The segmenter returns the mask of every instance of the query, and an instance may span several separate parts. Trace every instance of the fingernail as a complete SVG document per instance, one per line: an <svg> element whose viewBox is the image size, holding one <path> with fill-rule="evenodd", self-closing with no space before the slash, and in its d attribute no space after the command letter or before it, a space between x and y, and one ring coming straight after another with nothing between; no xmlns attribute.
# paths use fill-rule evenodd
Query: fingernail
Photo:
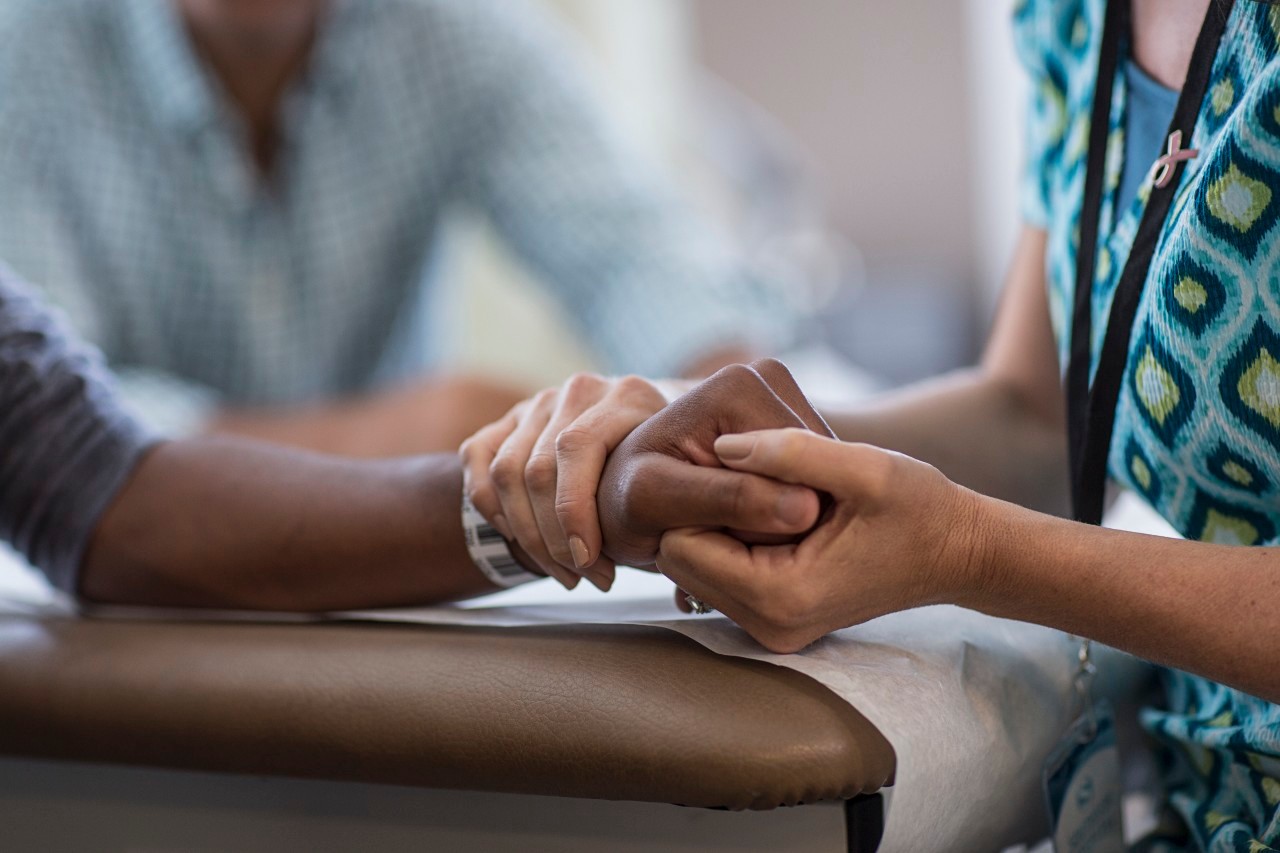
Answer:
<svg viewBox="0 0 1280 853"><path fill-rule="evenodd" d="M721 436L715 442L714 447L717 454L721 459L735 461L745 459L751 454L756 442L755 436L736 434Z"/></svg>
<svg viewBox="0 0 1280 853"><path fill-rule="evenodd" d="M585 542L581 537L575 535L570 537L568 542L572 558L577 569L582 570L591 564L589 551Z"/></svg>
<svg viewBox="0 0 1280 853"><path fill-rule="evenodd" d="M500 532L505 539L510 540L514 539L505 516L501 514L496 514L491 521L492 525Z"/></svg>
<svg viewBox="0 0 1280 853"><path fill-rule="evenodd" d="M785 492L779 497L776 509L777 518L789 526L796 526L808 521L811 513L812 505L807 493L803 490L793 489Z"/></svg>

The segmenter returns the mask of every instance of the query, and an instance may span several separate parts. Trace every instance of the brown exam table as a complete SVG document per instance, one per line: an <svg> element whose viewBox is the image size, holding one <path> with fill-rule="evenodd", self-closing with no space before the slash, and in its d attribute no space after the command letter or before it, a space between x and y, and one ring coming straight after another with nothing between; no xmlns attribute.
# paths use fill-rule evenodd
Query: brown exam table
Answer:
<svg viewBox="0 0 1280 853"><path fill-rule="evenodd" d="M453 790L676 804L710 809L762 810L822 801L844 801L849 850L875 850L883 815L878 789L891 781L895 764L892 747L864 717L822 686L801 674L763 663L720 656L664 629L621 625L492 629L326 623L291 625L106 621L0 616L0 755L14 758L110 764L263 777L291 777Z"/></svg>

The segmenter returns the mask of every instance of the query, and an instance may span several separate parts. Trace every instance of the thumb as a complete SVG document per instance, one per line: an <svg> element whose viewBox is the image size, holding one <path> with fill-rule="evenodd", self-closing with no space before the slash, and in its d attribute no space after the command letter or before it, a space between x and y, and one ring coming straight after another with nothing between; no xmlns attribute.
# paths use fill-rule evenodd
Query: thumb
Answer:
<svg viewBox="0 0 1280 853"><path fill-rule="evenodd" d="M723 468L695 465L654 453L645 463L642 476L633 476L629 516L631 525L661 531L685 527L727 528L765 534L796 534L808 530L817 522L820 512L819 500L812 490L780 482L777 478L756 476Z"/></svg>
<svg viewBox="0 0 1280 853"><path fill-rule="evenodd" d="M819 491L837 494L848 492L853 480L863 468L874 463L880 454L866 446L846 444L805 429L780 429L721 436L715 443L716 455L725 466L740 471L758 474L788 483L804 485Z"/></svg>

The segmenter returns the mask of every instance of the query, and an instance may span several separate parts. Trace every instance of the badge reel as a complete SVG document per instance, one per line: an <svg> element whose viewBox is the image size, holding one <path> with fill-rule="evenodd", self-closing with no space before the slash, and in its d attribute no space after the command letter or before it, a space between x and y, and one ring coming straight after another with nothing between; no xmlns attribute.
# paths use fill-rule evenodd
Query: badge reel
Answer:
<svg viewBox="0 0 1280 853"><path fill-rule="evenodd" d="M1054 851L1058 853L1124 853L1122 818L1122 789L1114 717L1109 702L1093 703L1091 688L1096 669L1090 657L1091 643L1086 638L1081 644L1074 688L1083 710L1046 761L1043 780Z"/></svg>

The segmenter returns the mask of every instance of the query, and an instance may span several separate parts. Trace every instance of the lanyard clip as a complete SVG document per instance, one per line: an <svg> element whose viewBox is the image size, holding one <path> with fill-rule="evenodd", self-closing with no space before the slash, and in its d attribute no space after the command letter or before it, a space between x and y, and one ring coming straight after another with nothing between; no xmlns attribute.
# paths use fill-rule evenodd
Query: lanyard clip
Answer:
<svg viewBox="0 0 1280 853"><path fill-rule="evenodd" d="M1097 670L1091 658L1091 640L1083 637L1078 654L1078 665L1073 682L1075 691L1082 708L1082 714L1087 718L1087 724L1080 732L1082 742L1090 740L1097 735L1098 725L1092 694L1092 686Z"/></svg>

